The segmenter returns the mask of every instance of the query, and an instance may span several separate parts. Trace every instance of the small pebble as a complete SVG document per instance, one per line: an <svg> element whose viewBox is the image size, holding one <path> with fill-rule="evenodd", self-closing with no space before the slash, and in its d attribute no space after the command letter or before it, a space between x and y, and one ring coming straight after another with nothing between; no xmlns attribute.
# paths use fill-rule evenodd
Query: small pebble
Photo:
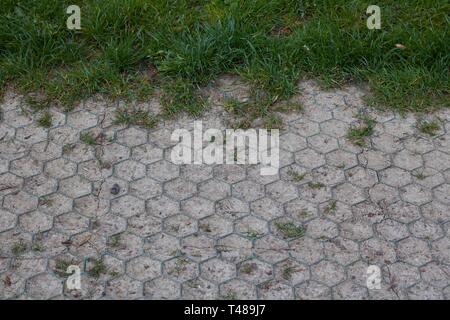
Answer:
<svg viewBox="0 0 450 320"><path fill-rule="evenodd" d="M120 187L117 183L113 185L110 191L111 193L111 194L115 195L119 193L120 191Z"/></svg>

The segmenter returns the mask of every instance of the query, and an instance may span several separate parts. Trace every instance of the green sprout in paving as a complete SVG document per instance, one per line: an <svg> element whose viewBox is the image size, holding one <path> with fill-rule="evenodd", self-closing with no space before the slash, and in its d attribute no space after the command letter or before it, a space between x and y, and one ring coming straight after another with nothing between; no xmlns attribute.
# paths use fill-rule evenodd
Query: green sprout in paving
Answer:
<svg viewBox="0 0 450 320"><path fill-rule="evenodd" d="M282 274L283 279L288 280L290 280L292 278L292 274L296 271L294 267L290 266L288 266L283 269Z"/></svg>
<svg viewBox="0 0 450 320"><path fill-rule="evenodd" d="M70 275L67 272L68 267L73 263L62 259L57 259L55 262L55 267L53 271L59 276L62 277L66 277Z"/></svg>
<svg viewBox="0 0 450 320"><path fill-rule="evenodd" d="M38 124L42 127L46 128L50 128L52 125L52 118L51 114L47 111L45 111L38 120Z"/></svg>
<svg viewBox="0 0 450 320"><path fill-rule="evenodd" d="M227 292L223 297L224 300L237 300L238 298L236 293L230 290L230 291Z"/></svg>
<svg viewBox="0 0 450 320"><path fill-rule="evenodd" d="M292 178L290 179L294 182L300 182L305 178L306 174L307 173L299 173L292 169L291 169L286 173Z"/></svg>
<svg viewBox="0 0 450 320"><path fill-rule="evenodd" d="M319 182L311 182L307 184L310 189L320 189L326 186L323 183Z"/></svg>
<svg viewBox="0 0 450 320"><path fill-rule="evenodd" d="M81 141L88 145L93 145L97 144L96 138L93 133L89 132L83 132L85 133L81 133L80 138Z"/></svg>
<svg viewBox="0 0 450 320"><path fill-rule="evenodd" d="M121 244L121 235L115 235L110 238L109 246L110 245L112 247L116 248L120 246Z"/></svg>
<svg viewBox="0 0 450 320"><path fill-rule="evenodd" d="M327 206L325 207L324 212L325 213L327 214L332 212L336 210L337 206L337 201L335 200L331 200Z"/></svg>
<svg viewBox="0 0 450 320"><path fill-rule="evenodd" d="M363 116L360 121L362 122L357 126L354 126L350 128L347 134L347 137L349 141L358 146L364 146L366 143L366 138L371 136L373 133L374 128L376 123L375 120L374 120L367 116Z"/></svg>
<svg viewBox="0 0 450 320"><path fill-rule="evenodd" d="M114 119L114 124L121 125L135 125L146 128L153 128L157 123L157 119L152 115L148 112L141 110L126 110L122 109L117 111L115 121Z"/></svg>
<svg viewBox="0 0 450 320"><path fill-rule="evenodd" d="M90 262L92 263L92 267L88 270L88 273L91 277L98 278L103 274L106 274L107 272L107 268L102 259L91 259Z"/></svg>
<svg viewBox="0 0 450 320"><path fill-rule="evenodd" d="M424 121L420 122L419 127L419 131L430 136L436 136L437 132L438 130L439 132L440 127L437 121L435 120L431 121L428 121L430 122Z"/></svg>
<svg viewBox="0 0 450 320"><path fill-rule="evenodd" d="M283 236L284 238L289 239L297 238L301 237L305 234L305 230L302 226L298 226L291 222L286 222L284 223L279 222L275 223L275 225L278 230Z"/></svg>
<svg viewBox="0 0 450 320"><path fill-rule="evenodd" d="M15 255L19 255L23 253L27 250L27 246L24 242L20 241L20 242L15 243L12 248L12 253Z"/></svg>
<svg viewBox="0 0 450 320"><path fill-rule="evenodd" d="M241 273L247 274L251 274L257 269L257 265L254 263L246 263L242 265L240 269Z"/></svg>

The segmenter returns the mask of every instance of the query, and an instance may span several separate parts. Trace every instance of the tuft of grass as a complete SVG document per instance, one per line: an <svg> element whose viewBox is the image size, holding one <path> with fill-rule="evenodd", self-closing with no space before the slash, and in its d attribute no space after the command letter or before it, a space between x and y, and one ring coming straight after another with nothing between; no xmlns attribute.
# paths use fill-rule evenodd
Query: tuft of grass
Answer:
<svg viewBox="0 0 450 320"><path fill-rule="evenodd" d="M292 181L296 182L300 182L305 178L306 174L306 173L299 174L301 173L299 173L294 170L290 169L287 173L291 178Z"/></svg>
<svg viewBox="0 0 450 320"><path fill-rule="evenodd" d="M88 271L88 273L91 277L98 278L103 274L106 274L107 272L107 268L102 259L93 259L89 260L91 261L93 265Z"/></svg>
<svg viewBox="0 0 450 320"><path fill-rule="evenodd" d="M329 213L334 211L335 209L336 211L337 205L337 201L335 200L331 200L328 205L324 210L324 213L328 214Z"/></svg>
<svg viewBox="0 0 450 320"><path fill-rule="evenodd" d="M255 263L247 263L243 265L242 265L240 269L241 272L245 274L251 274L256 270L257 266Z"/></svg>
<svg viewBox="0 0 450 320"><path fill-rule="evenodd" d="M75 144L64 144L62 150L63 154L68 154L75 148Z"/></svg>
<svg viewBox="0 0 450 320"><path fill-rule="evenodd" d="M80 134L80 140L84 143L88 145L93 145L97 144L96 138L93 133L89 132L84 132Z"/></svg>
<svg viewBox="0 0 450 320"><path fill-rule="evenodd" d="M22 241L15 243L12 248L12 251L13 255L19 255L23 253L27 250L27 244Z"/></svg>
<svg viewBox="0 0 450 320"><path fill-rule="evenodd" d="M110 238L110 240L109 245L116 248L120 246L121 244L121 236L119 235L115 235Z"/></svg>
<svg viewBox="0 0 450 320"><path fill-rule="evenodd" d="M66 277L70 274L67 273L67 269L72 263L68 261L61 259L57 259L55 262L55 269L53 270L58 276L62 277Z"/></svg>
<svg viewBox="0 0 450 320"><path fill-rule="evenodd" d="M177 258L177 260L175 264L175 267L168 273L173 274L180 275L182 272L186 270L186 266L189 262L190 261L184 258Z"/></svg>
<svg viewBox="0 0 450 320"><path fill-rule="evenodd" d="M326 186L323 183L319 182L311 182L307 184L310 189L320 189Z"/></svg>
<svg viewBox="0 0 450 320"><path fill-rule="evenodd" d="M246 233L245 233L247 237L253 240L258 238L260 235L260 233L254 230L250 229L248 229Z"/></svg>
<svg viewBox="0 0 450 320"><path fill-rule="evenodd" d="M437 121L435 120L427 122L428 121L422 121L419 125L419 131L423 133L431 136L435 136L440 129L440 127Z"/></svg>
<svg viewBox="0 0 450 320"><path fill-rule="evenodd" d="M117 110L116 113L116 117L113 124L120 125L135 125L146 128L153 128L157 123L157 119L152 115L148 112L141 110Z"/></svg>
<svg viewBox="0 0 450 320"><path fill-rule="evenodd" d="M269 130L274 129L281 129L283 126L283 122L280 116L272 114L270 114L264 118L264 127Z"/></svg>
<svg viewBox="0 0 450 320"><path fill-rule="evenodd" d="M289 239L298 238L304 236L305 232L305 230L302 226L298 226L291 222L286 222L284 223L279 222L275 223L275 225L278 230L283 236L284 238Z"/></svg>
<svg viewBox="0 0 450 320"><path fill-rule="evenodd" d="M288 280L290 280L292 278L292 274L295 272L295 268L291 266L288 266L283 269L282 274L283 279Z"/></svg>
<svg viewBox="0 0 450 320"><path fill-rule="evenodd" d="M375 120L374 120L367 116L363 116L361 117L360 118L361 122L358 126L354 126L350 128L347 134L347 139L353 143L354 144L360 146L364 146L366 143L366 138L372 135L376 123Z"/></svg>
<svg viewBox="0 0 450 320"><path fill-rule="evenodd" d="M46 128L50 128L52 125L52 118L51 114L47 111L45 112L44 112L38 120L38 124L42 127Z"/></svg>
<svg viewBox="0 0 450 320"><path fill-rule="evenodd" d="M176 78L176 79L167 83L163 86L163 93L161 99L161 103L163 107L164 114L167 116L173 116L183 112L196 116L202 112L204 108L204 102L196 90L195 86L188 80L181 78Z"/></svg>
<svg viewBox="0 0 450 320"><path fill-rule="evenodd" d="M238 297L236 293L232 291L228 291L223 297L224 300L238 300Z"/></svg>

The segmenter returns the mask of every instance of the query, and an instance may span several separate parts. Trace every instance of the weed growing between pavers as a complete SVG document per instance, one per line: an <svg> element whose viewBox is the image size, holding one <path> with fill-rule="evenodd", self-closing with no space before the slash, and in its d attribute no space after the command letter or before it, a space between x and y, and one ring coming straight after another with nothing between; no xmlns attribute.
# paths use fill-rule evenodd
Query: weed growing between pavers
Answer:
<svg viewBox="0 0 450 320"><path fill-rule="evenodd" d="M38 120L38 124L41 126L45 128L50 128L52 125L52 118L51 114L47 111L45 111Z"/></svg>
<svg viewBox="0 0 450 320"><path fill-rule="evenodd" d="M305 234L305 230L302 226L298 226L291 222L281 223L282 222L278 222L274 224L278 230L282 235L283 237L287 239L291 239L301 237Z"/></svg>
<svg viewBox="0 0 450 320"><path fill-rule="evenodd" d="M374 128L376 123L375 120L374 120L367 116L361 116L360 119L361 123L359 125L351 127L347 134L347 138L354 144L360 146L364 146L366 143L366 138L371 136L373 133Z"/></svg>
<svg viewBox="0 0 450 320"><path fill-rule="evenodd" d="M91 277L98 278L103 274L106 274L107 272L107 268L102 259L90 259L90 263L92 263L92 267L88 270L88 273Z"/></svg>
<svg viewBox="0 0 450 320"><path fill-rule="evenodd" d="M437 121L435 120L427 122L428 121L421 121L419 124L419 131L430 136L435 136L437 132L438 130L439 132L440 127Z"/></svg>
<svg viewBox="0 0 450 320"><path fill-rule="evenodd" d="M274 99L283 100L295 93L297 80L302 77L320 78L324 84L334 86L350 81L366 81L374 91L370 102L403 111L426 111L446 104L448 97L449 34L448 21L449 3L444 0L422 1L384 1L380 2L382 26L380 30L369 30L366 25L367 2L359 0L346 1L342 0L300 1L277 0L187 1L140 0L84 1L81 7L81 31L71 31L66 28L66 9L68 3L55 0L35 0L20 2L4 0L0 17L0 81L2 89L12 83L26 92L34 91L42 93L35 103L45 107L49 102L71 106L77 101L97 93L134 99L146 97L153 92L154 86L162 88L166 113L171 114L183 111L196 114L203 108L196 89L224 73L238 73L253 86L253 98L259 109L267 110Z"/></svg>

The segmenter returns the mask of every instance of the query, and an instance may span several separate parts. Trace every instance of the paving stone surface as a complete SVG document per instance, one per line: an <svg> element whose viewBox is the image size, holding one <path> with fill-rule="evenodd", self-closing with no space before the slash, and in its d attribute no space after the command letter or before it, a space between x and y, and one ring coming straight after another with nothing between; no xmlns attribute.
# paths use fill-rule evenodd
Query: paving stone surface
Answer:
<svg viewBox="0 0 450 320"><path fill-rule="evenodd" d="M0 299L450 299L450 113L449 109L426 116L436 120L440 128L433 137L419 131L419 116L376 111L365 106L363 89L349 87L328 91L320 89L314 82L306 81L299 84L301 94L292 98L303 103L304 110L282 114L284 125L280 132L281 169L274 176L260 176L259 165L175 165L170 156L174 143L169 138L175 128L193 129L193 119L186 116L163 121L152 129L112 125L118 104L105 101L98 97L87 100L70 113L52 109L53 123L47 130L37 125L37 114L32 114L21 96L9 91L1 105L0 146ZM211 107L202 117L204 128L228 129L229 116L223 109L224 100L232 96L241 100L248 99L248 87L233 76L224 76L204 92ZM359 123L359 113L376 119L374 132L361 147L347 140L347 132ZM81 269L81 290L68 289L66 268L74 264ZM381 269L381 289L370 289L366 284L370 264ZM90 132L97 138L94 144L82 143L80 134ZM158 110L158 102L154 100L138 105L145 110Z"/></svg>

